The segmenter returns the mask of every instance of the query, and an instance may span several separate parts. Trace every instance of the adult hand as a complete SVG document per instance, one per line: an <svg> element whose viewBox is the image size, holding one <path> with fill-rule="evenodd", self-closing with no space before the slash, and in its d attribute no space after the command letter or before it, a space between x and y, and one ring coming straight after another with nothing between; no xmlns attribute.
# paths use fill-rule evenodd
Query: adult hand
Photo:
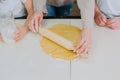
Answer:
<svg viewBox="0 0 120 80"><path fill-rule="evenodd" d="M30 21L29 24L29 29L34 32L38 32L39 31L39 27L41 24L43 17L43 13L40 11L38 10L34 12L33 16L32 16Z"/></svg>
<svg viewBox="0 0 120 80"><path fill-rule="evenodd" d="M76 46L75 47L74 52L76 52L78 54L88 54L91 46L91 41L92 43L91 37L92 33L91 32L91 28L86 28L86 30L85 28L80 36L80 38Z"/></svg>
<svg viewBox="0 0 120 80"><path fill-rule="evenodd" d="M106 25L107 26L110 28L115 30L120 29L120 17L116 17L114 18L108 19Z"/></svg>
<svg viewBox="0 0 120 80"><path fill-rule="evenodd" d="M105 26L106 24L107 19L105 15L104 14L100 12L96 12L95 15L94 19L97 25L100 26Z"/></svg>

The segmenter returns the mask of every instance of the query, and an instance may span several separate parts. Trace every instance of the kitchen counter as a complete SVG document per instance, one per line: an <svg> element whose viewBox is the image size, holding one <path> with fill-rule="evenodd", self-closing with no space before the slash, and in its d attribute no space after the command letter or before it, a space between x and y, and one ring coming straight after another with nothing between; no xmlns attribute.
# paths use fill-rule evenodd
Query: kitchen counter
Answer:
<svg viewBox="0 0 120 80"><path fill-rule="evenodd" d="M97 27L97 26L93 28L92 45L93 43L92 48L90 52L89 57L88 59L76 59L72 61L67 61L59 59L52 58L52 57L46 54L40 46L40 42L41 36L38 34L37 34L30 32L26 35L24 39L17 43L13 44L6 44L2 42L0 42L0 80L120 80L120 54L120 31L118 30L114 31L107 28L101 27ZM46 27L46 28L50 27L55 24L62 23L71 25L75 25L79 27L81 27L81 20L79 19L44 19L42 26ZM23 24L25 20L23 19L19 19L15 21L17 25L21 25Z"/></svg>

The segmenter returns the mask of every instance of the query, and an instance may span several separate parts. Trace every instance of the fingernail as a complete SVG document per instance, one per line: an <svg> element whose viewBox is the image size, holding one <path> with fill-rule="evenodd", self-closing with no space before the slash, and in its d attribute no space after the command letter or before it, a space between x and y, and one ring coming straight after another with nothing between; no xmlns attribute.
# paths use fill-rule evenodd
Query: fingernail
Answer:
<svg viewBox="0 0 120 80"><path fill-rule="evenodd" d="M78 53L80 51L77 50L76 52Z"/></svg>
<svg viewBox="0 0 120 80"><path fill-rule="evenodd" d="M73 50L73 52L76 52L76 50Z"/></svg>
<svg viewBox="0 0 120 80"><path fill-rule="evenodd" d="M35 32L35 30L32 31Z"/></svg>

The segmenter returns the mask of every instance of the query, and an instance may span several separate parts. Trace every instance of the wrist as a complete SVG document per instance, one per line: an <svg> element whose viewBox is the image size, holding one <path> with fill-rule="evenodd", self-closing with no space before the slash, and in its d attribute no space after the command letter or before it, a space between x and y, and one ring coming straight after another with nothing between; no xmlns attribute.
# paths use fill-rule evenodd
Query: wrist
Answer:
<svg viewBox="0 0 120 80"><path fill-rule="evenodd" d="M36 10L35 13L36 13L44 15L45 13L44 12L40 10Z"/></svg>
<svg viewBox="0 0 120 80"><path fill-rule="evenodd" d="M101 11L99 10L95 10L95 16L101 13Z"/></svg>
<svg viewBox="0 0 120 80"><path fill-rule="evenodd" d="M85 28L82 30L87 30L91 31L93 29L89 27L90 28Z"/></svg>

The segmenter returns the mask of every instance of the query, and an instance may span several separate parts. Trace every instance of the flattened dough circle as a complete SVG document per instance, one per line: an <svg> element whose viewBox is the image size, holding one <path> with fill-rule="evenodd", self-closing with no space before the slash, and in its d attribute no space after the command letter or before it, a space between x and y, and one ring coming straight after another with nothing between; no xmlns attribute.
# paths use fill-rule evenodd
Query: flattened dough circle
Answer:
<svg viewBox="0 0 120 80"><path fill-rule="evenodd" d="M74 51L68 50L62 47L50 40L44 37L43 37L40 42L41 47L43 48L46 53L51 55L52 57L57 58L63 59L66 60L72 60L76 58L76 53L72 52ZM64 24L57 24L52 27L48 29L59 35L71 41L76 44L77 43L80 36L80 34L82 30L81 30L77 27L76 26L72 26Z"/></svg>

